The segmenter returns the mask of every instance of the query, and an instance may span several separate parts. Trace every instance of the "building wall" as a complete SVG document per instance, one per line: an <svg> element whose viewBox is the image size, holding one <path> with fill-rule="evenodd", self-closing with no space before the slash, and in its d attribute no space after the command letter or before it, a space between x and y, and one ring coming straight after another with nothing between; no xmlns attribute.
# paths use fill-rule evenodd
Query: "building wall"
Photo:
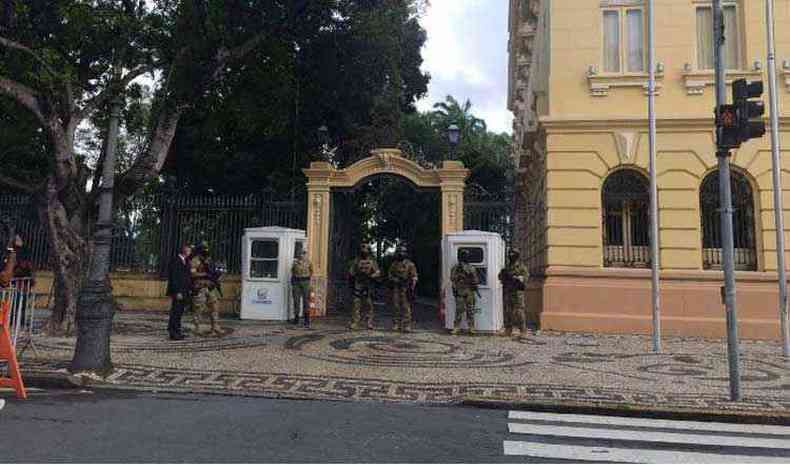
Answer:
<svg viewBox="0 0 790 465"><path fill-rule="evenodd" d="M531 72L524 87L512 89L511 108L516 115L514 156L521 162L523 193L538 203L542 189L545 201L545 224L535 223L526 215L523 247L531 249L536 231L545 228L545 267L531 289L530 299L536 318L544 328L608 332L647 332L651 327L650 270L606 268L603 260L602 187L608 175L626 167L648 175L646 75L607 75L602 73L602 8L643 5L639 0L525 0L549 27L535 29L532 45L514 50L529 57ZM724 310L720 299L721 272L703 269L700 188L704 176L716 169L712 112L715 104L712 71L698 71L696 52L696 7L711 4L704 0L656 0L656 60L664 66L659 74L657 98L660 258L662 267L662 315L666 333L719 336L725 333ZM740 332L745 338L775 338L779 336L776 274L776 234L773 214L770 138L749 142L733 153L732 168L745 174L752 187L754 199L757 271L737 273ZM724 2L737 5L742 33L741 70L728 73L728 79L766 80L764 2L752 0ZM780 109L790 106L790 71L783 69L783 60L790 60L790 0L776 0ZM787 110L781 116L784 173L790 172ZM785 223L789 227L790 179L785 176L783 192ZM536 67L546 73L548 84L544 98L535 91L540 74L534 64L552 63ZM536 140L545 139L545 155L534 150Z"/></svg>

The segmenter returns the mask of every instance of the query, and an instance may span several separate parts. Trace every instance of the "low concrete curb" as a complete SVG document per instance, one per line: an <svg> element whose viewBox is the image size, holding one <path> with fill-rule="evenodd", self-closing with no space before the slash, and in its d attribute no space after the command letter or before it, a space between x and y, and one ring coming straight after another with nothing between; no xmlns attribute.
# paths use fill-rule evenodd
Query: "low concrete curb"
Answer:
<svg viewBox="0 0 790 465"><path fill-rule="evenodd" d="M721 411L713 410L674 408L663 406L629 405L604 403L594 401L586 402L572 402L568 401L548 402L523 400L512 400L477 398L467 398L460 404L469 407L489 409L537 411L537 412L579 414L646 418L676 420L703 421L748 424L769 424L785 426L790 426L790 414L766 411L742 410Z"/></svg>

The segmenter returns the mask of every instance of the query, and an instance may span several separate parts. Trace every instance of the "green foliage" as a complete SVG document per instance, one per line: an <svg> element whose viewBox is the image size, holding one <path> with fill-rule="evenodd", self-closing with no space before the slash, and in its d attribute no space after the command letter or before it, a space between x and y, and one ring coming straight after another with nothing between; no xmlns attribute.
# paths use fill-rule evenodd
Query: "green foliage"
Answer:
<svg viewBox="0 0 790 465"><path fill-rule="evenodd" d="M510 154L511 137L505 133L497 134L488 131L485 121L475 116L472 111L472 104L468 100L461 105L453 96L447 96L445 102L435 103L433 112L414 113L404 117L402 126L403 136L402 148L411 156L437 162L446 157L451 151L447 136L447 128L453 124L459 127L461 134L460 142L455 151L456 158L463 162L471 171L469 182L478 184L493 194L502 193L512 181L513 163Z"/></svg>
<svg viewBox="0 0 790 465"><path fill-rule="evenodd" d="M372 147L397 143L402 113L414 112L414 102L425 94L429 77L419 70L422 63L420 51L426 37L415 16L423 2L411 0L383 1L321 0L306 2L304 9L291 12L283 34L273 36L231 70L208 92L195 101L193 110L182 119L166 171L174 175L190 190L232 193L257 191L265 187L287 190L305 183L300 171L319 153L318 127L328 125L333 143L341 146L337 157L343 165L365 156Z"/></svg>

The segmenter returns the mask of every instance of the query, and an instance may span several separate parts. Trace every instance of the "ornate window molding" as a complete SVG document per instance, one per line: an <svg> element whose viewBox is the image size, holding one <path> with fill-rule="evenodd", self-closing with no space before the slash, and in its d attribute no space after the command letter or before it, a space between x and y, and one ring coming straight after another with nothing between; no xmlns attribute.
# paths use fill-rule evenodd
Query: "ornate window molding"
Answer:
<svg viewBox="0 0 790 465"><path fill-rule="evenodd" d="M588 84L591 95L597 97L604 97L608 96L611 88L616 88L621 87L625 88L632 87L642 87L644 95L648 95L648 73L630 74L599 74L588 71ZM656 73L656 95L660 95L663 86L662 82L664 77L663 73Z"/></svg>
<svg viewBox="0 0 790 465"><path fill-rule="evenodd" d="M715 72L707 70L703 71L695 70L691 70L689 65L682 73L683 80L688 95L703 95L706 87L715 86ZM764 77L762 71L726 71L726 82L729 86L733 81L739 79L756 80L760 80ZM786 84L790 91L790 85L788 71L785 71L785 76Z"/></svg>
<svg viewBox="0 0 790 465"><path fill-rule="evenodd" d="M790 60L784 60L782 64L782 68L780 72L782 78L784 82L787 92L790 92Z"/></svg>

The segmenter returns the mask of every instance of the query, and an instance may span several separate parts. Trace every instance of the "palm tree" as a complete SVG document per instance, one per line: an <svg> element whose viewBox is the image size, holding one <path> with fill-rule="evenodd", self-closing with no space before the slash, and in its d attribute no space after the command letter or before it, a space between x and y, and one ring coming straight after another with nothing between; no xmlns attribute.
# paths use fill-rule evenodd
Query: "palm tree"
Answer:
<svg viewBox="0 0 790 465"><path fill-rule="evenodd" d="M434 110L432 114L436 130L443 131L452 124L456 124L461 131L462 137L483 133L487 132L487 127L485 121L476 117L471 113L472 105L468 98L462 106L454 97L448 95L444 102L439 102L434 105Z"/></svg>

